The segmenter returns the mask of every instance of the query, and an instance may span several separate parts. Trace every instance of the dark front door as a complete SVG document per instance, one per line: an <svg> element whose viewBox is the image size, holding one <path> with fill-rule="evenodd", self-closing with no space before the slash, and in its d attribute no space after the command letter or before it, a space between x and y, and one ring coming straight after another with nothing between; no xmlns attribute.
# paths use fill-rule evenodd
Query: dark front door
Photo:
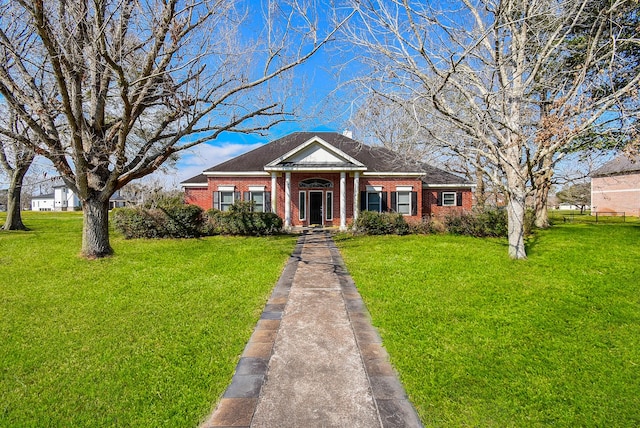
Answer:
<svg viewBox="0 0 640 428"><path fill-rule="evenodd" d="M310 224L315 225L323 225L322 218L322 210L323 192L316 192L312 191L309 193L310 205Z"/></svg>

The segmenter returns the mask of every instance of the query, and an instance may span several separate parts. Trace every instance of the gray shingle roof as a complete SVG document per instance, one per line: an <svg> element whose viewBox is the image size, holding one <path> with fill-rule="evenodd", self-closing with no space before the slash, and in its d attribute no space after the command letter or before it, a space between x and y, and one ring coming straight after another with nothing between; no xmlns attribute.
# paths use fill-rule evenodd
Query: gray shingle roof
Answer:
<svg viewBox="0 0 640 428"><path fill-rule="evenodd" d="M316 136L365 165L368 173L374 172L387 173L399 173L403 172L424 173L423 182L430 184L457 184L467 186L472 184L462 178L432 166L418 163L410 164L404 161L393 152L383 147L366 145L358 142L339 133L331 132L295 132L215 166L205 170L204 173L229 172L263 172L265 165L281 157ZM202 183L207 181L203 176L196 176L185 181L182 183Z"/></svg>
<svg viewBox="0 0 640 428"><path fill-rule="evenodd" d="M181 182L181 184L201 184L206 187L208 181L207 177L203 174L198 175L190 178Z"/></svg>
<svg viewBox="0 0 640 428"><path fill-rule="evenodd" d="M630 157L624 154L620 154L610 161L606 163L601 167L592 173L590 177L599 177L611 175L615 175L636 172L640 172L640 155L632 156Z"/></svg>

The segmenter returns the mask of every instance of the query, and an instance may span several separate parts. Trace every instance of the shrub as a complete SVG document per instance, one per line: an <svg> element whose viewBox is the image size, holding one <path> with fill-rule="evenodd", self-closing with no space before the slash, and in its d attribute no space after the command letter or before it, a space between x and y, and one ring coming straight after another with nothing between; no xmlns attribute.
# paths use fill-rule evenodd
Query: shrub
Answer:
<svg viewBox="0 0 640 428"><path fill-rule="evenodd" d="M508 237L508 218L506 210L487 210L470 213L463 213L453 214L445 217L445 225L448 232L457 235L465 235L479 237ZM533 213L530 209L525 216L525 233L530 234L534 227L534 217Z"/></svg>
<svg viewBox="0 0 640 428"><path fill-rule="evenodd" d="M410 234L433 234L444 233L446 230L444 223L437 218L431 217L425 217L419 221L409 222Z"/></svg>
<svg viewBox="0 0 640 428"><path fill-rule="evenodd" d="M508 232L507 221L507 216L505 211L485 211L473 213L458 213L449 215L445 217L445 224L448 232L455 235L464 235L478 237L506 237Z"/></svg>
<svg viewBox="0 0 640 428"><path fill-rule="evenodd" d="M191 238L201 236L203 232L204 220L203 211L199 206L184 204L153 208L155 209L141 207L129 208L118 208L113 210L113 221L115 229L124 235L125 239L142 238Z"/></svg>
<svg viewBox="0 0 640 428"><path fill-rule="evenodd" d="M164 229L168 237L177 238L191 238L203 235L203 228L205 220L203 209L195 205L184 204L182 205L176 205L164 208L160 207L158 210L164 213Z"/></svg>
<svg viewBox="0 0 640 428"><path fill-rule="evenodd" d="M380 213L369 211L362 211L354 225L354 229L356 232L370 235L383 235L388 234L405 235L410 232L410 227L404 218L402 214L390 213Z"/></svg>
<svg viewBox="0 0 640 428"><path fill-rule="evenodd" d="M270 212L252 212L253 203L246 201L237 201L232 205L228 211L210 210L207 213L208 220L205 229L208 234L238 235L245 236L257 236L272 235L281 232L283 224L282 219L275 214Z"/></svg>

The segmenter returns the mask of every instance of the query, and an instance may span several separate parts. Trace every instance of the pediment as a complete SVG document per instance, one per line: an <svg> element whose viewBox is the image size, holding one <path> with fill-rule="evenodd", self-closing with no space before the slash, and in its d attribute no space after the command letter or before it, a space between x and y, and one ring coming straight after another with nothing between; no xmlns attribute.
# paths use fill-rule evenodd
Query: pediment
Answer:
<svg viewBox="0 0 640 428"><path fill-rule="evenodd" d="M308 169L337 168L362 170L367 168L362 163L318 137L314 137L285 154L269 163L265 166L265 170L291 169Z"/></svg>

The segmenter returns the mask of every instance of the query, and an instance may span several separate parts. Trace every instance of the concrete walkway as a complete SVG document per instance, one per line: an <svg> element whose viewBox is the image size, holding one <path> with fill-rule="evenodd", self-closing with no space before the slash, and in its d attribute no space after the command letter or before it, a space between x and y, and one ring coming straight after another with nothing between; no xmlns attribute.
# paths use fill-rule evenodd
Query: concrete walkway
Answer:
<svg viewBox="0 0 640 428"><path fill-rule="evenodd" d="M369 315L351 278L346 271L342 259L329 234L322 232L301 235L296 248L269 300L237 367L232 381L215 411L201 427L306 427L422 427L389 362L377 331L371 326Z"/></svg>

